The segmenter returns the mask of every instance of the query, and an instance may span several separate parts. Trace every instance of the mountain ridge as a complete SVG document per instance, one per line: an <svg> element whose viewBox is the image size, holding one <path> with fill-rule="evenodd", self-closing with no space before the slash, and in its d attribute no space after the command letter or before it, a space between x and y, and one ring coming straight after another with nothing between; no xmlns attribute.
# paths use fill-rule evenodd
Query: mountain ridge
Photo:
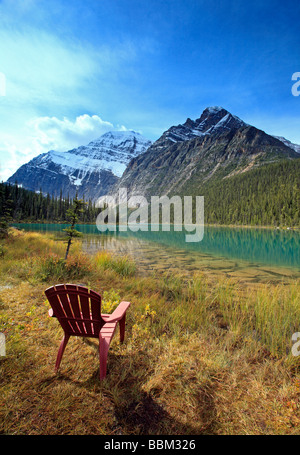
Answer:
<svg viewBox="0 0 300 455"><path fill-rule="evenodd" d="M144 152L130 161L123 175L112 190L110 194L114 194L122 187L127 188L129 197L133 195L140 195L145 196L178 194L183 192L187 182L194 180L194 185L199 187L206 181L212 178L222 179L264 164L284 159L295 159L300 157L295 150L276 138L246 123L220 106L213 106L205 109L199 118L194 121L189 118L184 123L170 128Z"/></svg>

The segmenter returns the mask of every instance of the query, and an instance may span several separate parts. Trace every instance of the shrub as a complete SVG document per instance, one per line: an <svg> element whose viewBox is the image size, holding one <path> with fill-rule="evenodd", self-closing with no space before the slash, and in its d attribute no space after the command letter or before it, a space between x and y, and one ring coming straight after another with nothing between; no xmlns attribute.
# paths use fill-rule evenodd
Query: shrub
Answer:
<svg viewBox="0 0 300 455"><path fill-rule="evenodd" d="M66 260L59 257L55 255L49 255L44 258L39 262L37 271L36 273L37 277L43 281L48 281L51 279L56 281L60 280L64 281L69 280L80 279L90 274L92 268L89 259L82 255L73 257L72 255Z"/></svg>

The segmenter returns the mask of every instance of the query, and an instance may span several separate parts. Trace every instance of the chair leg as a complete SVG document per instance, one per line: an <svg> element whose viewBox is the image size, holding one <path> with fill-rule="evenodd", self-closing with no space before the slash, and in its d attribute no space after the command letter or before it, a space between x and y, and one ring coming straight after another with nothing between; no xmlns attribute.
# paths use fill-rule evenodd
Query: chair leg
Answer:
<svg viewBox="0 0 300 455"><path fill-rule="evenodd" d="M107 339L100 334L99 339L99 350L100 370L100 380L103 380L106 376L107 364L107 360L109 347L109 343Z"/></svg>
<svg viewBox="0 0 300 455"><path fill-rule="evenodd" d="M122 343L124 341L125 333L125 324L126 314L124 314L123 318L119 321L120 331L120 342Z"/></svg>
<svg viewBox="0 0 300 455"><path fill-rule="evenodd" d="M55 366L55 372L57 372L59 368L64 351L70 337L71 336L65 333L64 337L61 342L58 353Z"/></svg>

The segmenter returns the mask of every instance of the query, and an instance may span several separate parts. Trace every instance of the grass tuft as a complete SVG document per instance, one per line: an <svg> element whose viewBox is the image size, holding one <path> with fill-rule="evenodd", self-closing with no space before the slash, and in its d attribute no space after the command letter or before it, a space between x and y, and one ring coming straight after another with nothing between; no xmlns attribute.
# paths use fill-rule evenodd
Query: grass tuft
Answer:
<svg viewBox="0 0 300 455"><path fill-rule="evenodd" d="M106 252L100 252L95 255L93 260L97 267L101 270L110 270L114 271L118 274L125 277L134 276L136 270L136 266L134 262L127 257L119 257L121 256L116 257Z"/></svg>

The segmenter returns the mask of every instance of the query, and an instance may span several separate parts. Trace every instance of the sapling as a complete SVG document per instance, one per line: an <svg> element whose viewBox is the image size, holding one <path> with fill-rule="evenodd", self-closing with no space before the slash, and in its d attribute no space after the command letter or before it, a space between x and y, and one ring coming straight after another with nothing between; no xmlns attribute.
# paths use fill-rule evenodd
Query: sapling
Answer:
<svg viewBox="0 0 300 455"><path fill-rule="evenodd" d="M75 229L75 227L74 227L78 220L81 213L85 212L84 211L85 202L81 199L78 199L77 196L76 197L73 201L73 206L67 210L67 216L70 220L71 224L71 226L64 229L63 228L63 232L64 230L68 239L66 252L65 256L65 260L68 260L67 259L72 241L73 238L82 236L82 233Z"/></svg>

